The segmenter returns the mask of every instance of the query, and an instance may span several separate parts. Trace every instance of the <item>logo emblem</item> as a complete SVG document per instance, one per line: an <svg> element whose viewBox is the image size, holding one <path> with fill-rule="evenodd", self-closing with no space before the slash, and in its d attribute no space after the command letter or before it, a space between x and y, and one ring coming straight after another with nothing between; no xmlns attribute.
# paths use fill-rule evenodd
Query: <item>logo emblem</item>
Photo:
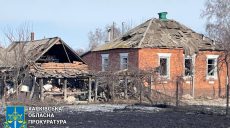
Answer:
<svg viewBox="0 0 230 128"><path fill-rule="evenodd" d="M6 109L6 122L4 124L4 128L27 128L27 124L25 120L25 108L22 106L7 106Z"/></svg>

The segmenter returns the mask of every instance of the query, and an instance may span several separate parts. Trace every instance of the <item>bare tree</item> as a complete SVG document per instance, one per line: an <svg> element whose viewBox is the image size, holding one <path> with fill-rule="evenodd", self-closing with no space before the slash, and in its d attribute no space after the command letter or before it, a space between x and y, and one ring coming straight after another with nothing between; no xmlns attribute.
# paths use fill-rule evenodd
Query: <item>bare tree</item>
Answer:
<svg viewBox="0 0 230 128"><path fill-rule="evenodd" d="M226 95L227 99L226 104L227 102L226 109L226 114L228 114L229 102L229 79L230 71L229 73L230 61L230 12L230 0L207 0L205 6L205 8L202 13L201 16L206 18L207 20L206 26L206 30L211 38L212 38L220 44L218 45L221 45L224 51L222 57L227 69L227 83L226 90L227 88Z"/></svg>
<svg viewBox="0 0 230 128"><path fill-rule="evenodd" d="M95 48L99 45L105 41L105 36L103 31L101 30L103 29L97 28L96 29L94 32L90 31L88 35L89 43L89 50L91 50Z"/></svg>
<svg viewBox="0 0 230 128"><path fill-rule="evenodd" d="M85 51L83 48L79 48L75 50L78 55L82 55Z"/></svg>
<svg viewBox="0 0 230 128"><path fill-rule="evenodd" d="M29 24L26 24L26 23L15 29L13 29L9 27L6 29L4 33L9 42L8 43L10 44L7 48L3 49L1 53L0 60L3 62L2 65L1 65L4 70L2 70L2 72L4 87L6 89L6 84L7 86L10 81L13 85L13 92L10 93L14 93L18 94L18 90L24 79L27 68L26 63L28 63L25 53L25 49L24 49L26 42L30 40L30 30ZM6 91L5 89L5 93L4 93L5 95Z"/></svg>
<svg viewBox="0 0 230 128"><path fill-rule="evenodd" d="M104 43L107 42L111 41L119 37L126 32L132 28L132 25L130 24L126 24L123 22L121 26L121 27L114 22L110 25L107 25L103 28L105 29L97 28L93 31L91 31L88 33L89 45L89 50L91 50L95 48L99 45Z"/></svg>

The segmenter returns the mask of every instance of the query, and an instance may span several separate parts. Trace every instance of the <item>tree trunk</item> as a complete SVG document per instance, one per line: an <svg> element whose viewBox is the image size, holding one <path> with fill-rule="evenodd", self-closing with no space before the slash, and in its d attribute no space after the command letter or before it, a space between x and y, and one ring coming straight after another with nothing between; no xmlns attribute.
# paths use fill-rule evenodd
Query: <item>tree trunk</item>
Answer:
<svg viewBox="0 0 230 128"><path fill-rule="evenodd" d="M225 60L227 71L227 81L226 85L227 83L226 90L226 115L228 115L229 103L229 64L226 58Z"/></svg>

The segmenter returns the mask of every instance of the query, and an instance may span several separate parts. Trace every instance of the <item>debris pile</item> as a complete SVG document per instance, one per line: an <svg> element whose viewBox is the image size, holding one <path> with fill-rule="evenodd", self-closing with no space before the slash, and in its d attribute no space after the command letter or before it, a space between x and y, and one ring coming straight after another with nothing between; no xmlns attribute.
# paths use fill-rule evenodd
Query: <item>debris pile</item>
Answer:
<svg viewBox="0 0 230 128"><path fill-rule="evenodd" d="M65 70L78 70L82 71L82 70L86 71L88 70L88 66L87 65L82 63L82 62L73 61L73 63L53 63L55 62L45 63L41 64L41 68L45 70L49 70L47 71L52 70L62 71Z"/></svg>
<svg viewBox="0 0 230 128"><path fill-rule="evenodd" d="M87 75L89 70L87 65L81 62L73 61L73 63L56 63L52 62L46 63L36 63L37 67L37 69L36 69L32 67L30 71L33 74L38 77L55 77L60 78L62 77L73 78L80 75Z"/></svg>

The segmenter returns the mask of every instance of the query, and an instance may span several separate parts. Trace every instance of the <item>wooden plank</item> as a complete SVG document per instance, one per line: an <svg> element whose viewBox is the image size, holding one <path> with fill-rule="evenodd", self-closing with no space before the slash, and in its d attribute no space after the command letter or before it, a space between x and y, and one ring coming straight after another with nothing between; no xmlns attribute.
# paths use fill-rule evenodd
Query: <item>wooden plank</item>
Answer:
<svg viewBox="0 0 230 128"><path fill-rule="evenodd" d="M43 78L41 78L39 79L40 93L40 99L43 103L44 99L44 95L43 84L44 86L43 82Z"/></svg>
<svg viewBox="0 0 230 128"><path fill-rule="evenodd" d="M44 95L63 95L63 92L44 92Z"/></svg>
<svg viewBox="0 0 230 128"><path fill-rule="evenodd" d="M88 78L88 87L89 85L88 92L88 103L92 102L91 101L91 89L92 91L91 82L92 84L91 78Z"/></svg>
<svg viewBox="0 0 230 128"><path fill-rule="evenodd" d="M64 91L64 93L63 91L64 95L64 101L68 100L67 99L67 78L64 78L64 86L63 84L64 88L63 87Z"/></svg>
<svg viewBox="0 0 230 128"><path fill-rule="evenodd" d="M67 96L72 95L76 95L85 94L89 92L87 91L83 91L81 92L67 92L66 94ZM62 95L65 93L63 92L45 92L44 95Z"/></svg>
<svg viewBox="0 0 230 128"><path fill-rule="evenodd" d="M67 95L76 95L87 94L89 92L87 91L82 91L80 92L67 92Z"/></svg>

